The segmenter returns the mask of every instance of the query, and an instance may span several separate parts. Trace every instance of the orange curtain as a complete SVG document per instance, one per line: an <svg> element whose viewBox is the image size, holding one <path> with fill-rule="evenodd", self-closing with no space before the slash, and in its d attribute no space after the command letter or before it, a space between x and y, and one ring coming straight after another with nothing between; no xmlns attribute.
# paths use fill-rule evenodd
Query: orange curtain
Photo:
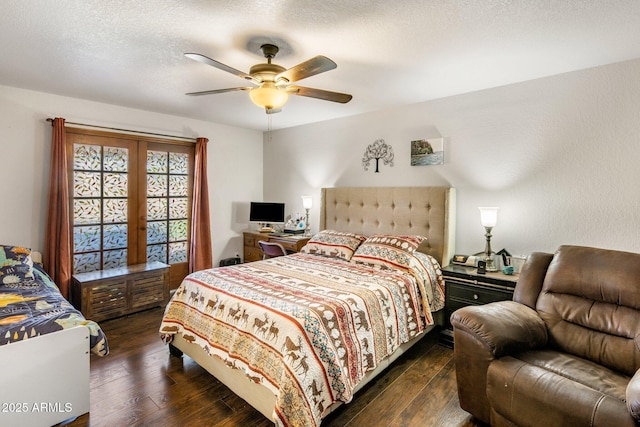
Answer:
<svg viewBox="0 0 640 427"><path fill-rule="evenodd" d="M191 235L189 259L189 273L213 267L212 266L212 254L208 191L207 176L207 148L208 139L200 137L196 139L195 156L193 194L191 224Z"/></svg>
<svg viewBox="0 0 640 427"><path fill-rule="evenodd" d="M69 195L68 186L65 122L65 118L55 118L53 122L49 188L44 255L43 261L45 269L58 286L63 296L69 300L70 294L70 287L72 258L70 231Z"/></svg>

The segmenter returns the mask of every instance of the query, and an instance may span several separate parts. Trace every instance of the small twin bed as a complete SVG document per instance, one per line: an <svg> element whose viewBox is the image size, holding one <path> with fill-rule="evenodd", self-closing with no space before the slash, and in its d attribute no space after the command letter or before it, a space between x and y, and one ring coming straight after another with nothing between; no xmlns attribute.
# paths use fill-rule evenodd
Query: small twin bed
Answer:
<svg viewBox="0 0 640 427"><path fill-rule="evenodd" d="M186 277L167 307L160 329L161 337L173 347L173 353L184 352L277 425L290 426L318 426L325 415L339 405L350 401L356 392L441 321L444 304L444 291L440 268L453 254L455 189L441 187L384 188L330 188L322 190L321 232L314 236L300 253L251 263L196 272Z"/></svg>
<svg viewBox="0 0 640 427"><path fill-rule="evenodd" d="M89 350L100 357L108 354L108 345L106 337L98 325L85 319L60 293L57 287L38 263L34 264L31 251L25 247L0 245L0 371L3 385L0 389L0 425L42 426L55 424L89 411Z"/></svg>

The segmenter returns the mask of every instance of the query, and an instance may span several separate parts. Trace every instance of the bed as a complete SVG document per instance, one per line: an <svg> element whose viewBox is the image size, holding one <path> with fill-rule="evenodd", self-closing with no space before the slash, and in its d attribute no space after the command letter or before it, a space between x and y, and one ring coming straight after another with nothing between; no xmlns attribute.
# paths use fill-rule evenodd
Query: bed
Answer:
<svg viewBox="0 0 640 427"><path fill-rule="evenodd" d="M443 320L444 293L440 268L452 257L454 236L455 190L447 187L387 187L383 188L323 188L320 231L299 253L251 263L195 272L185 279L168 304L160 328L161 339L169 343L174 355L185 353L277 425L315 426L338 405L349 402L357 391Z"/></svg>
<svg viewBox="0 0 640 427"><path fill-rule="evenodd" d="M89 412L89 367L90 351L99 356L108 355L108 345L106 337L98 325L85 319L60 293L57 287L38 262L39 254L19 246L0 245L0 367L2 386L0 390L0 425L40 426L53 425Z"/></svg>

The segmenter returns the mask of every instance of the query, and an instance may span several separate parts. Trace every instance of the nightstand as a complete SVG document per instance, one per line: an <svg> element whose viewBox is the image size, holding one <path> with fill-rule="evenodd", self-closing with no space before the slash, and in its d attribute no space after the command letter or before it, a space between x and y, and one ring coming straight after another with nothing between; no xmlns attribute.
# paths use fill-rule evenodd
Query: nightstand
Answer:
<svg viewBox="0 0 640 427"><path fill-rule="evenodd" d="M449 320L452 313L459 308L470 305L481 305L496 301L511 300L518 277L517 275L506 276L500 272L493 272L479 275L476 268L454 265L450 265L442 269L445 286L445 324L440 333L440 344L453 348L453 331Z"/></svg>

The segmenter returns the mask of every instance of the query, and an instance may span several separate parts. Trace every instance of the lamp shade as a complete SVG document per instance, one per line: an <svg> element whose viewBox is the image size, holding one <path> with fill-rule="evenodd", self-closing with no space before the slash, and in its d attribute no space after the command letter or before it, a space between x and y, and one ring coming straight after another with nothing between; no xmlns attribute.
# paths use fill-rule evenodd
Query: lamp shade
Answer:
<svg viewBox="0 0 640 427"><path fill-rule="evenodd" d="M494 227L497 222L497 215L499 208L497 207L479 207L480 212L481 216L481 222L482 226L487 227Z"/></svg>
<svg viewBox="0 0 640 427"><path fill-rule="evenodd" d="M277 109L283 106L288 100L288 93L284 90L277 88L272 82L264 82L261 86L250 89L249 96L254 104L260 107L270 109Z"/></svg>
<svg viewBox="0 0 640 427"><path fill-rule="evenodd" d="M303 203L304 210L305 209L311 209L312 207L312 197L310 196L301 196Z"/></svg>

